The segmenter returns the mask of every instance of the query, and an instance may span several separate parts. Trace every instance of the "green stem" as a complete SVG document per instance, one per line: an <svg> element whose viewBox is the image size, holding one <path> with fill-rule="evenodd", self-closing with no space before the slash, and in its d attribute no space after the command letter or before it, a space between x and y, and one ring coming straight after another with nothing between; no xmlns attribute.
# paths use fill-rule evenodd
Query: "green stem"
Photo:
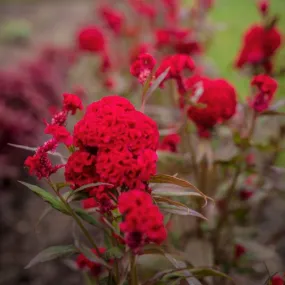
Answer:
<svg viewBox="0 0 285 285"><path fill-rule="evenodd" d="M51 187L55 193L64 205L66 208L66 209L68 212L73 218L91 245L96 251L97 254L100 258L101 254L97 246L93 240L90 234L78 217L73 210L69 204L62 196L57 190L54 185L50 179L48 179L48 182Z"/></svg>

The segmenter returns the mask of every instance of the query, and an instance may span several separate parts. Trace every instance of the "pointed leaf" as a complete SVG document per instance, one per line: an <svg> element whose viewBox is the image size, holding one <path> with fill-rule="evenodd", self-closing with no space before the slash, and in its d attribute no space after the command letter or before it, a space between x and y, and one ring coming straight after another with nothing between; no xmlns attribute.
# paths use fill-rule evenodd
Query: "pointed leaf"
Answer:
<svg viewBox="0 0 285 285"><path fill-rule="evenodd" d="M158 190L154 190L153 189L152 194L160 196L172 196L176 197L187 196L191 196L202 197L202 195L198 193L194 192L178 191L164 191Z"/></svg>
<svg viewBox="0 0 285 285"><path fill-rule="evenodd" d="M164 174L158 174L152 177L151 176L150 182L155 183L165 183L174 184L183 187L192 189L199 193L203 197L205 201L205 206L207 203L207 199L214 200L207 196L203 193L197 188L194 185L187 181L176 177Z"/></svg>
<svg viewBox="0 0 285 285"><path fill-rule="evenodd" d="M40 263L52 260L57 258L70 256L71 255L77 253L78 251L73 245L70 245L66 246L53 246L46 249L41 252L33 258L25 268L29 268L39 263Z"/></svg>
<svg viewBox="0 0 285 285"><path fill-rule="evenodd" d="M188 215L198 217L206 220L208 219L201 214L187 207L180 207L172 205L162 204L164 203L159 203L159 207L160 209L169 213L186 216Z"/></svg>
<svg viewBox="0 0 285 285"><path fill-rule="evenodd" d="M285 116L285 113L284 112L280 112L272 110L269 110L265 111L261 113L260 112L260 116Z"/></svg>
<svg viewBox="0 0 285 285"><path fill-rule="evenodd" d="M124 253L119 247L112 247L110 248L106 251L104 255L108 260L111 259L119 259L123 257Z"/></svg>
<svg viewBox="0 0 285 285"><path fill-rule="evenodd" d="M30 184L25 182L19 181L22 184L31 190L49 204L55 209L65 214L69 214L63 203L51 194L45 190L35 185Z"/></svg>
<svg viewBox="0 0 285 285"><path fill-rule="evenodd" d="M198 278L207 277L213 277L213 276L226 278L227 279L232 280L232 278L226 274L223 273L217 270L209 268L193 268L188 270L192 275Z"/></svg>
<svg viewBox="0 0 285 285"><path fill-rule="evenodd" d="M104 227L91 215L84 210L79 208L74 208L76 209L73 209L76 214L82 219L88 223L99 228L104 230Z"/></svg>
<svg viewBox="0 0 285 285"><path fill-rule="evenodd" d="M169 67L153 81L151 86L148 90L145 96L145 101L147 101L152 94L159 86L163 81L167 75L170 69L170 67Z"/></svg>

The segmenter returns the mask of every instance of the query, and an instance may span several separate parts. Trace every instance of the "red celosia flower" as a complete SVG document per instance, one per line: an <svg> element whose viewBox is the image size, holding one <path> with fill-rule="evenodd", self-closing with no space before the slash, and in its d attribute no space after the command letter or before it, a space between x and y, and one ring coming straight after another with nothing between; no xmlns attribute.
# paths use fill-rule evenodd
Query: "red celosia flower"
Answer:
<svg viewBox="0 0 285 285"><path fill-rule="evenodd" d="M235 260L237 260L246 253L246 248L243 246L239 244L236 244L235 247L234 256Z"/></svg>
<svg viewBox="0 0 285 285"><path fill-rule="evenodd" d="M96 155L90 153L85 151L76 151L70 156L66 164L65 169L65 177L66 181L70 183L75 187L79 187L88 184L92 183L99 182L99 177L96 171L96 165L97 159Z"/></svg>
<svg viewBox="0 0 285 285"><path fill-rule="evenodd" d="M103 84L106 89L110 91L113 90L116 85L114 79L110 77L108 77L104 80Z"/></svg>
<svg viewBox="0 0 285 285"><path fill-rule="evenodd" d="M151 73L156 63L155 59L149 54L142 54L137 57L137 58L132 64L130 68L130 72L133 76L138 78L139 82L143 85Z"/></svg>
<svg viewBox="0 0 285 285"><path fill-rule="evenodd" d="M72 141L73 139L71 135L64 126L56 125L48 125L45 130L45 133L48 134L52 135L55 140L60 143L64 143L67 147L68 146L72 145Z"/></svg>
<svg viewBox="0 0 285 285"><path fill-rule="evenodd" d="M281 44L281 35L279 31L275 27L269 28L265 28L258 25L254 25L247 31L244 37L242 49L241 50L236 61L236 67L241 68L246 65L257 66L262 66L266 73L271 73L272 69L271 58L274 55Z"/></svg>
<svg viewBox="0 0 285 285"><path fill-rule="evenodd" d="M255 159L256 161L254 154L253 153L249 153L246 157L246 161L247 165L252 166L255 164Z"/></svg>
<svg viewBox="0 0 285 285"><path fill-rule="evenodd" d="M170 134L165 137L160 144L159 148L160 150L164 150L175 153L177 152L177 147L180 142L181 139L179 135L177 134Z"/></svg>
<svg viewBox="0 0 285 285"><path fill-rule="evenodd" d="M115 146L121 147L122 146L128 147L133 151L137 151L143 148L148 148L153 150L157 150L159 134L156 123L150 118L138 111L135 111L133 106L124 98L117 96L110 96L104 98L101 100L90 105L87 110L85 117L76 124L74 130L74 144L82 148L95 147L112 148Z"/></svg>
<svg viewBox="0 0 285 285"><path fill-rule="evenodd" d="M269 0L259 0L257 3L259 11L260 11L262 15L266 15L268 11L269 7Z"/></svg>
<svg viewBox="0 0 285 285"><path fill-rule="evenodd" d="M72 94L64 93L63 95L64 99L63 104L63 110L68 112L70 111L73 116L75 114L77 110L83 110L83 107L81 99L76 95Z"/></svg>
<svg viewBox="0 0 285 285"><path fill-rule="evenodd" d="M116 34L119 35L121 32L124 20L124 15L120 12L117 10L110 8L112 7L106 6L102 6L99 11L100 15L103 19L108 27L109 28Z"/></svg>
<svg viewBox="0 0 285 285"><path fill-rule="evenodd" d="M146 184L152 175L156 174L156 166L157 156L155 152L151 150L147 149L136 153L136 155L125 147L117 148L113 147L111 151L107 150L99 150L98 154L97 165L98 173L102 182L110 183L116 186L122 186L131 189L135 187L143 190L146 188Z"/></svg>
<svg viewBox="0 0 285 285"><path fill-rule="evenodd" d="M283 285L285 284L284 277L283 279L280 275L276 275L272 277L271 281L271 285Z"/></svg>
<svg viewBox="0 0 285 285"><path fill-rule="evenodd" d="M121 231L125 233L125 242L133 251L138 252L144 244L152 242L160 244L166 239L167 233L163 223L163 216L158 207L152 204L150 195L142 191L138 190L131 190L131 191L123 193L119 198L118 204L120 212L123 214L124 219L120 226Z"/></svg>
<svg viewBox="0 0 285 285"><path fill-rule="evenodd" d="M147 53L150 53L151 48L150 44L145 43L141 43L131 48L130 53L130 61L131 63L136 60L139 55Z"/></svg>
<svg viewBox="0 0 285 285"><path fill-rule="evenodd" d="M266 75L258 75L253 78L251 82L251 85L257 88L257 91L253 97L254 98L249 98L249 106L257 112L262 112L268 109L273 99L278 86L276 81L272 78Z"/></svg>
<svg viewBox="0 0 285 285"><path fill-rule="evenodd" d="M204 105L200 107L192 105L188 108L187 112L190 119L194 121L198 128L201 134L206 133L202 136L207 138L208 134L207 130L209 130L217 124L229 119L233 116L236 110L236 106L237 102L235 89L227 82L225 80L219 79L214 80L203 77L197 76L195 80L192 79L187 81L186 84L187 88L193 90L192 100L196 103Z"/></svg>
<svg viewBox="0 0 285 285"><path fill-rule="evenodd" d="M82 254L80 254L77 256L76 263L79 269L85 270L87 269L93 276L97 276L101 274L102 273L104 268L101 264L91 261ZM99 250L100 254L104 254L106 251L106 249L104 248L99 248ZM97 253L96 249L92 249L92 251L96 256L97 254Z"/></svg>
<svg viewBox="0 0 285 285"><path fill-rule="evenodd" d="M54 114L51 121L51 125L58 125L60 126L65 124L67 119L67 112L65 111L61 111L59 112Z"/></svg>
<svg viewBox="0 0 285 285"><path fill-rule="evenodd" d="M89 194L97 203L97 207L99 208L99 212L104 214L116 208L117 207L114 203L114 201L110 198L113 196L110 190L111 190L115 187L110 186L100 185L101 186L94 187L90 190Z"/></svg>
<svg viewBox="0 0 285 285"><path fill-rule="evenodd" d="M36 175L38 179L47 178L48 178L60 168L64 166L62 165L57 165L53 166L49 158L48 157L48 152L53 151L54 151L57 145L57 142L53 139L50 140L44 143L44 145L38 148L33 156L29 156L25 161L25 166L29 168L29 173L32 175Z"/></svg>
<svg viewBox="0 0 285 285"><path fill-rule="evenodd" d="M157 77L163 73L166 69L170 68L169 71L161 85L162 88L163 86L163 82L169 79L175 79L180 93L185 93L186 90L185 87L184 81L189 72L191 73L195 69L195 65L194 62L191 57L186 55L180 54L175 54L177 55L169 56L165 57L156 72L155 76Z"/></svg>
<svg viewBox="0 0 285 285"><path fill-rule="evenodd" d="M82 28L79 32L77 37L77 41L79 49L83 51L87 51L96 53L99 52L103 52L105 48L105 41L104 36L102 32L99 27L95 26L89 26Z"/></svg>
<svg viewBox="0 0 285 285"><path fill-rule="evenodd" d="M84 209L88 209L97 207L98 206L98 202L92 197L85 199L82 201L82 206Z"/></svg>
<svg viewBox="0 0 285 285"><path fill-rule="evenodd" d="M177 23L179 17L180 5L180 0L162 0L163 3L167 11L167 20L173 24Z"/></svg>
<svg viewBox="0 0 285 285"><path fill-rule="evenodd" d="M157 11L152 3L146 3L146 1L142 0L129 0L129 1L133 8L138 14L146 17L152 20L156 17L157 13Z"/></svg>
<svg viewBox="0 0 285 285"><path fill-rule="evenodd" d="M241 191L240 189L239 196L242 201L245 201L252 197L254 193L253 192L252 190L244 189L242 189Z"/></svg>
<svg viewBox="0 0 285 285"><path fill-rule="evenodd" d="M189 55L193 55L197 53L200 53L202 50L201 46L194 37L192 32L191 31L191 30L186 29L172 28L168 28L166 29L158 29L155 34L156 38L156 47L160 49L164 47L172 50L177 53Z"/></svg>

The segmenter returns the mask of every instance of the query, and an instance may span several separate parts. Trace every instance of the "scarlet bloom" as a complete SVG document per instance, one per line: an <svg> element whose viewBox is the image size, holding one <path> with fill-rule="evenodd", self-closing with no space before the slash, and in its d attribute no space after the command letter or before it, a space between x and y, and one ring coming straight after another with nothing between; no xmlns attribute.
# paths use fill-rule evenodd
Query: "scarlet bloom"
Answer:
<svg viewBox="0 0 285 285"><path fill-rule="evenodd" d="M277 82L272 78L266 75L258 75L253 78L251 82L251 85L256 88L256 91L253 97L248 99L249 105L249 106L257 112L262 112L268 109L273 99L278 86Z"/></svg>
<svg viewBox="0 0 285 285"><path fill-rule="evenodd" d="M92 183L99 182L99 177L96 171L96 164L97 160L97 156L85 151L76 151L70 156L66 164L65 169L65 177L66 181L72 184L76 188L88 184Z"/></svg>
<svg viewBox="0 0 285 285"><path fill-rule="evenodd" d="M262 15L266 15L268 11L269 7L269 0L260 0L257 2L258 8L259 10Z"/></svg>
<svg viewBox="0 0 285 285"><path fill-rule="evenodd" d="M142 0L129 0L130 3L133 8L137 13L138 14L148 18L151 20L152 20L156 17L157 13L157 11L152 3L146 3L146 1Z"/></svg>
<svg viewBox="0 0 285 285"><path fill-rule="evenodd" d="M105 22L108 27L116 34L119 35L121 32L124 21L124 17L122 13L108 6L102 6L99 11L100 15Z"/></svg>
<svg viewBox="0 0 285 285"><path fill-rule="evenodd" d="M74 130L74 143L81 148L105 148L112 149L115 147L128 147L133 152L139 151L142 149L146 149L157 150L159 136L157 126L153 120L142 113L135 110L128 100L118 96L109 96L88 106L86 114L83 119L76 124Z"/></svg>
<svg viewBox="0 0 285 285"><path fill-rule="evenodd" d="M156 166L157 156L155 152L151 150L147 149L135 154L125 147L119 148L113 148L112 151L106 150L100 150L98 153L98 161L97 166L98 172L100 176L101 182L111 183L116 186L121 186L125 188L130 189L135 188L145 190L150 177L156 173Z"/></svg>
<svg viewBox="0 0 285 285"><path fill-rule="evenodd" d="M48 152L53 151L54 151L57 145L57 142L53 139L51 139L38 148L33 156L29 156L25 161L24 166L28 167L30 175L36 175L38 179L47 178L48 178L60 168L64 166L62 165L57 165L53 166L48 156Z"/></svg>
<svg viewBox="0 0 285 285"><path fill-rule="evenodd" d="M102 265L89 260L89 259L82 254L80 254L77 256L76 263L79 269L86 270L86 269L94 276L98 276L102 273L104 269ZM99 250L100 254L104 254L106 251L106 249L104 248L99 248ZM97 253L96 249L92 249L92 251L96 256L97 254Z"/></svg>
<svg viewBox="0 0 285 285"><path fill-rule="evenodd" d="M193 95L190 97L194 103L200 104L202 106L189 105L187 112L188 116L197 126L199 131L199 135L203 137L209 137L209 132L217 123L221 123L231 118L235 114L237 102L236 93L235 89L226 81L222 79L213 80L205 77L200 77L198 76L194 79L192 78L186 82L187 89L193 91Z"/></svg>
<svg viewBox="0 0 285 285"><path fill-rule="evenodd" d="M84 209L88 209L97 207L98 206L98 202L92 197L85 199L82 201L82 206Z"/></svg>
<svg viewBox="0 0 285 285"><path fill-rule="evenodd" d="M141 43L131 48L130 53L130 61L131 63L136 60L139 55L144 54L150 53L151 48L150 44L145 43Z"/></svg>
<svg viewBox="0 0 285 285"><path fill-rule="evenodd" d="M239 244L237 244L236 243L235 248L234 254L235 260L237 260L246 253L246 251L245 247Z"/></svg>
<svg viewBox="0 0 285 285"><path fill-rule="evenodd" d="M130 68L130 72L133 76L138 78L139 82L143 85L151 73L156 63L155 59L149 54L142 54L137 57L137 58L132 64Z"/></svg>
<svg viewBox="0 0 285 285"><path fill-rule="evenodd" d="M185 85L184 81L185 81L186 76L188 76L193 72L195 68L195 64L191 57L186 55L180 54L175 54L177 55L169 56L166 57L162 60L161 64L157 70L155 74L155 78L159 76L165 71L169 68L169 71L162 83L160 87L163 87L163 84L166 80L173 79L176 81L179 91L182 94L186 92Z"/></svg>
<svg viewBox="0 0 285 285"><path fill-rule="evenodd" d="M160 244L166 239L167 233L163 223L163 216L158 207L152 204L151 196L143 191L137 190L131 190L131 191L123 193L119 198L118 204L119 210L123 215L124 219L120 226L121 231L125 234L125 241L128 246L135 252L139 252L142 246L146 244L151 242L155 243Z"/></svg>
<svg viewBox="0 0 285 285"><path fill-rule="evenodd" d="M276 275L272 277L271 282L272 285L283 285L285 284L284 277L283 279L280 275Z"/></svg>
<svg viewBox="0 0 285 285"><path fill-rule="evenodd" d="M202 50L201 46L194 37L194 36L191 30L178 28L167 28L165 29L160 29L156 30L155 36L156 38L156 47L159 48L167 48L172 50L172 51L180 54L193 55L201 52Z"/></svg>
<svg viewBox="0 0 285 285"><path fill-rule="evenodd" d="M69 112L73 115L75 114L77 110L83 110L83 107L81 99L76 95L72 94L64 93L63 95L64 99L63 104L63 110Z"/></svg>
<svg viewBox="0 0 285 285"><path fill-rule="evenodd" d="M78 34L77 39L78 48L82 51L95 52L93 53L103 52L105 48L105 39L103 34L99 27L95 26L88 26L81 29Z"/></svg>
<svg viewBox="0 0 285 285"><path fill-rule="evenodd" d="M67 146L68 146L72 145L72 141L73 139L71 135L64 126L56 125L48 125L45 130L45 133L48 134L52 135L55 140L59 143L63 143Z"/></svg>
<svg viewBox="0 0 285 285"><path fill-rule="evenodd" d="M254 25L245 33L243 41L243 45L238 56L235 64L237 68L242 68L246 65L255 66L261 66L267 74L272 72L272 64L271 60L274 55L280 46L282 39L280 32L274 27L270 28L265 28L259 25Z"/></svg>
<svg viewBox="0 0 285 285"><path fill-rule="evenodd" d="M177 148L179 143L180 143L181 137L177 134L170 134L165 137L160 144L159 149L175 153L177 152Z"/></svg>

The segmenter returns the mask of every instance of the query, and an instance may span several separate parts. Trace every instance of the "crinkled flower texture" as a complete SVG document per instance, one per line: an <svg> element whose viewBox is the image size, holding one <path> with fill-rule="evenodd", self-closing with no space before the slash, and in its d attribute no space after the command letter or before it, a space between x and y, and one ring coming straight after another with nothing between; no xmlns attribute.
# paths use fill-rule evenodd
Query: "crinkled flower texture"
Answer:
<svg viewBox="0 0 285 285"><path fill-rule="evenodd" d="M155 74L155 77L158 77L169 68L169 71L165 78L161 84L161 87L163 87L166 80L173 79L176 81L177 86L180 93L183 94L186 92L185 83L185 79L191 75L195 68L195 64L191 57L183 54L177 54L170 56L166 56L162 61L160 65Z"/></svg>
<svg viewBox="0 0 285 285"><path fill-rule="evenodd" d="M69 157L65 170L65 174L66 180L75 188L92 183L101 182L109 184L110 186L101 185L101 186L88 188L87 191L94 200L89 200L84 204L87 208L91 205L99 205L100 211L105 212L116 207L110 198L114 193L117 187L125 191L134 188L148 191L148 182L151 176L156 173L156 164L157 158L156 151L158 147L159 134L156 123L151 119L142 113L134 109L134 106L126 99L115 95L106 97L89 105L83 118L74 126L74 145L80 149L75 152Z"/></svg>
<svg viewBox="0 0 285 285"><path fill-rule="evenodd" d="M257 66L263 67L264 71L269 74L272 72L272 58L280 46L282 41L282 37L280 32L274 27L270 28L266 28L259 25L251 26L244 36L243 45L238 56L235 64L237 68L242 68L246 65Z"/></svg>
<svg viewBox="0 0 285 285"><path fill-rule="evenodd" d="M91 275L96 277L103 273L104 269L104 268L101 264L91 261L86 257L82 254L79 254L76 259L76 264L79 269L83 270L87 270ZM100 248L98 249L100 254L104 254L106 251L106 249L104 248ZM96 255L97 255L97 251L94 249L92 249L92 252Z"/></svg>
<svg viewBox="0 0 285 285"><path fill-rule="evenodd" d="M167 237L167 233L163 222L164 220L163 216L158 207L152 203L152 198L148 193L138 190L133 190L123 193L119 198L118 207L124 218L120 225L120 229L125 235L125 241L128 246L135 252L139 252L142 246L147 243L152 242L157 244L161 244Z"/></svg>
<svg viewBox="0 0 285 285"><path fill-rule="evenodd" d="M145 54L140 54L137 58L132 64L130 68L130 72L134 77L138 78L139 82L142 84L144 84L147 79L150 75L153 70L156 63L155 59L150 54L144 53Z"/></svg>
<svg viewBox="0 0 285 285"><path fill-rule="evenodd" d="M209 137L209 132L217 123L221 123L225 121L230 119L235 113L237 104L237 97L236 92L233 86L226 81L222 79L217 79L213 80L205 77L195 76L186 82L187 89L192 91L191 99L195 103L201 104L201 106L190 105L187 110L188 117L197 125L198 130L198 134L203 137Z"/></svg>
<svg viewBox="0 0 285 285"><path fill-rule="evenodd" d="M103 33L98 26L88 26L83 28L79 31L79 32L77 36L77 42L78 48L82 51L97 53L103 52L105 49L105 39Z"/></svg>
<svg viewBox="0 0 285 285"><path fill-rule="evenodd" d="M255 87L256 91L253 97L248 98L249 106L257 112L262 112L268 109L273 99L278 86L277 82L272 78L266 75L258 75L253 78L251 82L251 86Z"/></svg>

